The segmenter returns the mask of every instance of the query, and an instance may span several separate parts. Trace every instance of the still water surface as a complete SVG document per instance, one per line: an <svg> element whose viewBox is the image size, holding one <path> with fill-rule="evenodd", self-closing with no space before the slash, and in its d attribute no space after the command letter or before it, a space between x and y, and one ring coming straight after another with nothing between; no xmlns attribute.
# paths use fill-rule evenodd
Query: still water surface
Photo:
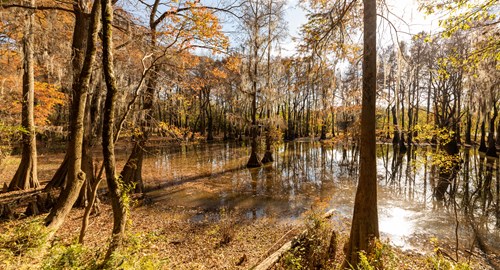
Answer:
<svg viewBox="0 0 500 270"><path fill-rule="evenodd" d="M245 165L249 155L249 148L242 144L232 143L203 144L151 149L151 155L145 160L144 179L152 179L146 185L157 187L147 194L157 206L190 210L193 214L191 220L195 222L218 216L221 210L241 213L247 220L268 216L275 217L278 221L292 222L314 206L335 209L337 214L333 220L340 224L352 215L357 179L358 148L352 145L324 146L318 142L291 142L279 145L274 155L275 161L261 168L247 169ZM462 161L458 175L450 184L443 199L438 200L434 193L439 180L437 166L433 165L436 158L431 147L416 147L405 153L396 153L390 145L378 145L377 151L379 224L382 237L405 249L420 250L423 244L433 237L453 245L458 241L460 247L469 249L474 242L483 241L494 251L500 250L499 217L499 186L498 161L480 155L473 149L465 149L460 153Z"/></svg>

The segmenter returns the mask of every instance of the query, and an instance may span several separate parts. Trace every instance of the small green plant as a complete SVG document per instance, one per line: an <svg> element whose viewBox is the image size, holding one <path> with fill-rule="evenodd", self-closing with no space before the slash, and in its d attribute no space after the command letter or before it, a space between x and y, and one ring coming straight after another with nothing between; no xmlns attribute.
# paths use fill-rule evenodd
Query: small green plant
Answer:
<svg viewBox="0 0 500 270"><path fill-rule="evenodd" d="M302 257L294 255L299 254L303 251L301 247L295 247L292 252L287 252L284 256L282 260L282 261L284 265L285 269L298 270L304 269L304 267L302 264Z"/></svg>
<svg viewBox="0 0 500 270"><path fill-rule="evenodd" d="M366 255L365 252L359 252L359 255L360 261L357 268L359 270L374 270L377 269L373 266L372 266L370 261Z"/></svg>
<svg viewBox="0 0 500 270"><path fill-rule="evenodd" d="M125 241L122 248L116 251L112 254L111 258L103 268L106 269L113 269L130 270L137 269L152 270L163 269L162 267L168 262L166 260L161 258L158 254L154 253L149 253L145 252L146 248L144 245L144 241L147 236L145 237L135 234L130 234Z"/></svg>
<svg viewBox="0 0 500 270"><path fill-rule="evenodd" d="M19 224L15 222L12 222L4 224L0 236L0 269L27 269L27 267L25 266L36 265L42 256L41 251L46 242L47 232L41 219L28 219L24 222Z"/></svg>
<svg viewBox="0 0 500 270"><path fill-rule="evenodd" d="M41 219L35 219L13 226L6 225L7 231L0 235L0 252L2 255L15 256L23 255L29 252L41 247L45 243L47 232L43 223Z"/></svg>
<svg viewBox="0 0 500 270"><path fill-rule="evenodd" d="M323 218L319 212L313 212L307 216L305 221L306 233L300 236L294 241L292 243L292 248L284 256L282 260L283 267L287 269L323 269L328 268L331 257L331 252L332 244L335 246L337 243L330 243L334 238L332 238L333 229L331 224L328 220Z"/></svg>
<svg viewBox="0 0 500 270"><path fill-rule="evenodd" d="M383 242L378 239L374 239L371 243L371 250L369 254L364 251L358 252L359 258L359 263L355 266L349 265L350 269L357 270L367 270L390 269L400 269L399 262L394 250L391 247L388 242Z"/></svg>
<svg viewBox="0 0 500 270"><path fill-rule="evenodd" d="M139 269L152 270L161 269L166 264L166 260L160 258L159 254L147 252L147 245L143 244L150 241L152 236L147 234L143 236L130 234L127 237L121 249L119 249L112 254L111 259L104 264L102 262L105 252L100 248L92 249L78 244L64 245L56 244L50 248L49 256L45 256L41 269L86 269L91 270L96 269L117 269L126 270Z"/></svg>
<svg viewBox="0 0 500 270"><path fill-rule="evenodd" d="M433 255L427 257L427 265L429 269L438 270L470 270L471 268L468 263L456 262L449 259L445 258L443 251L439 246L438 238L431 238L430 241L434 246L434 251Z"/></svg>
<svg viewBox="0 0 500 270"><path fill-rule="evenodd" d="M73 244L68 246L58 245L52 247L50 251L50 256L46 257L43 263L42 269L50 270L51 269L96 269L97 265L96 257L94 257L91 251L83 246L79 244Z"/></svg>

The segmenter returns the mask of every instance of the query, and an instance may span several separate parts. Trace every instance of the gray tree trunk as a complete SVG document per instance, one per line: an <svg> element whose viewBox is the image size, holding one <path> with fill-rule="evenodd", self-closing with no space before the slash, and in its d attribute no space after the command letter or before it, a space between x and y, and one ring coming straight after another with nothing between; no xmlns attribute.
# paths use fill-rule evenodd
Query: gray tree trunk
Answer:
<svg viewBox="0 0 500 270"><path fill-rule="evenodd" d="M33 47L34 41L33 34L34 10L27 10L26 15L24 33L22 41L23 55L23 66L22 107L22 126L24 130L22 136L22 156L20 164L8 188L9 191L23 189L35 188L39 186L37 175L37 160L36 137L34 119L34 70ZM34 1L31 1L31 5L34 6Z"/></svg>

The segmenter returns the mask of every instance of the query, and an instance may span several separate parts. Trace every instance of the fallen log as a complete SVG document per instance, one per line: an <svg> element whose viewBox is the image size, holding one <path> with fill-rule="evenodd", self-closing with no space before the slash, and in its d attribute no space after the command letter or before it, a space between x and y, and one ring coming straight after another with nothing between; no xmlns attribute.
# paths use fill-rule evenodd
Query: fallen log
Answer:
<svg viewBox="0 0 500 270"><path fill-rule="evenodd" d="M3 193L0 194L0 204L1 204L18 200L23 200L23 199L32 197L32 196L43 192L43 190L39 188L38 189L20 190Z"/></svg>
<svg viewBox="0 0 500 270"><path fill-rule="evenodd" d="M267 270L269 269L276 264L283 255L292 248L292 243L307 234L307 230L303 230L300 234L296 236L292 239L284 244L277 250L259 263L250 268L250 269L257 270ZM323 219L327 219L329 218L333 215L335 211L332 209L325 213L322 217Z"/></svg>
<svg viewBox="0 0 500 270"><path fill-rule="evenodd" d="M49 211L55 203L55 199L58 195L60 191L57 189L52 189L48 191L45 191L41 189L36 189L25 192L21 192L17 191L12 194L3 194L0 198L0 219L6 220L18 217L22 214L26 216L37 215L41 213L45 213ZM24 212L21 211L25 208Z"/></svg>

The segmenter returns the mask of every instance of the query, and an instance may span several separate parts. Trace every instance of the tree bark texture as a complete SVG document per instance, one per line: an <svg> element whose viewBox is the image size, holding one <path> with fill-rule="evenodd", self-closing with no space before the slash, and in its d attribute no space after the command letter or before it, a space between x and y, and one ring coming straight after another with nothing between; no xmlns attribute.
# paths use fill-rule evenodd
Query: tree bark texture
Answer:
<svg viewBox="0 0 500 270"><path fill-rule="evenodd" d="M88 30L90 27L90 17L82 7L78 0L74 0L73 3L75 18L75 23L73 31L72 48L72 56L71 60L72 68L72 78L73 76L72 87L73 91L70 97L74 98L76 93L75 91L79 86L80 76L86 55L87 42L88 36ZM67 150L63 161L45 188L47 190L53 188L65 188L67 183L67 178L69 167L69 159L71 159L70 155L73 151L70 151L72 137L71 130L74 123L73 123L76 118L71 114L74 112L74 108L73 104L76 100L72 100L72 104L70 107L70 113L69 124L70 134L67 147Z"/></svg>
<svg viewBox="0 0 500 270"><path fill-rule="evenodd" d="M36 137L34 119L34 69L33 46L34 39L33 36L34 11L29 9L26 14L24 33L22 41L23 55L23 66L22 107L22 125L23 129L22 140L22 156L20 164L15 174L8 187L9 191L22 189L37 188L39 184L37 173L37 160ZM34 5L34 1L31 1L31 5Z"/></svg>
<svg viewBox="0 0 500 270"><path fill-rule="evenodd" d="M88 36L86 52L84 61L77 84L75 86L73 96L72 109L71 138L68 149L68 161L67 184L61 193L55 207L51 211L45 220L46 224L51 232L51 237L58 230L77 199L82 186L85 181L86 176L82 169L82 149L84 133L85 109L87 94L89 90L93 64L95 60L97 39L99 31L100 5L98 0L94 2L91 13L91 18Z"/></svg>
<svg viewBox="0 0 500 270"><path fill-rule="evenodd" d="M113 13L111 0L101 0L102 16L103 67L107 91L105 100L103 120L103 132L102 137L103 159L107 184L109 191L113 213L113 226L111 243L105 257L105 261L109 260L113 252L121 246L124 236L127 218L127 211L126 202L124 198L126 191L120 176L116 176L116 169L114 147L114 133L115 111L116 97L118 92L116 78L114 73L112 29Z"/></svg>
<svg viewBox="0 0 500 270"><path fill-rule="evenodd" d="M355 199L355 203L352 224L346 257L347 262L356 267L359 261L359 257L358 252L363 251L370 253L372 241L379 237L377 201L376 143L375 139L376 73L376 0L363 0L364 10L364 37L363 68L363 91L362 98L361 131L360 168L359 180Z"/></svg>

